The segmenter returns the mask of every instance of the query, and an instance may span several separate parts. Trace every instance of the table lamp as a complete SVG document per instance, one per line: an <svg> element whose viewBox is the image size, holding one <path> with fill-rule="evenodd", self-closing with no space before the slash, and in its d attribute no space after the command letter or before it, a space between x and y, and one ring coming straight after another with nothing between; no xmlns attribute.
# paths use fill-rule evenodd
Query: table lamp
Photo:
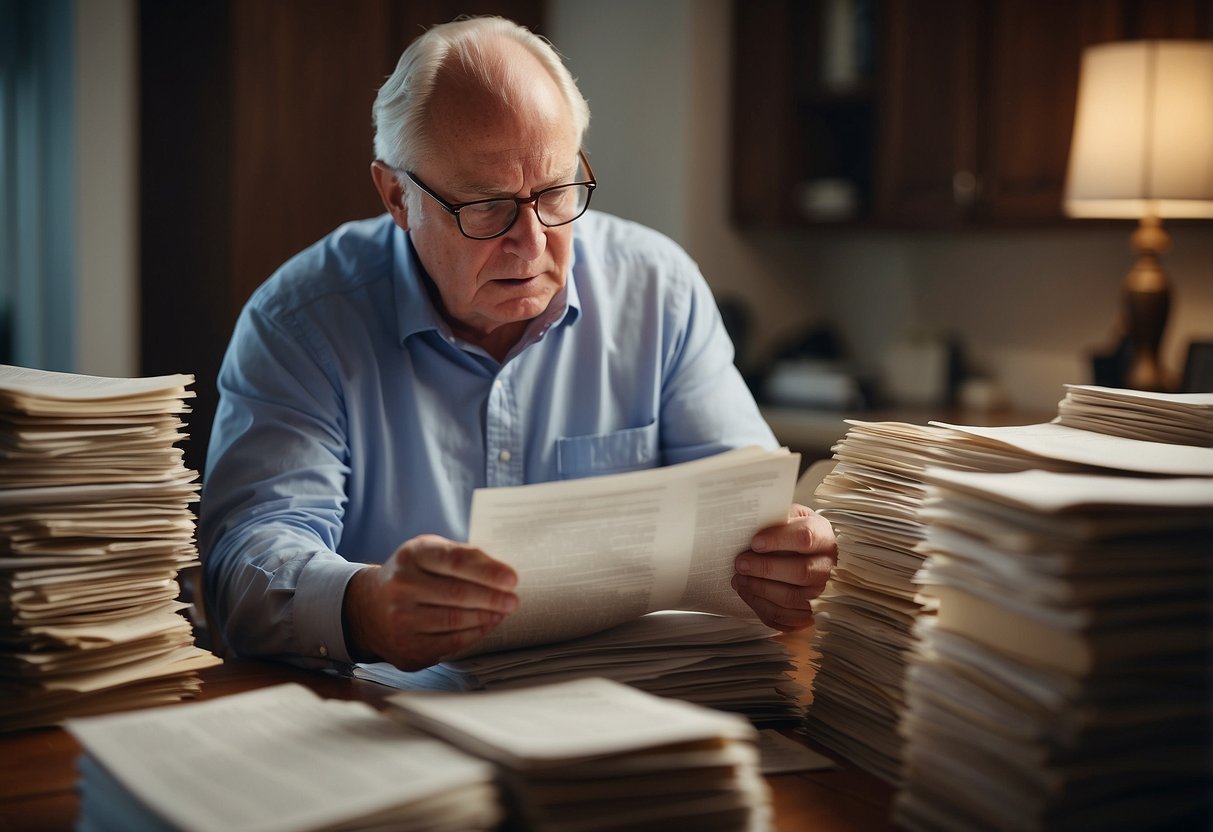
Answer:
<svg viewBox="0 0 1213 832"><path fill-rule="evenodd" d="M1161 221L1165 218L1213 218L1213 41L1175 40L1144 40L1107 43L1089 47L1083 53L1075 119L1064 199L1064 210L1072 217L1137 219L1140 223L1130 238L1137 257L1124 286L1124 334L1129 353L1123 386L1146 390L1169 390L1174 384L1160 362L1159 349L1170 305L1170 289L1158 257L1171 243Z"/></svg>

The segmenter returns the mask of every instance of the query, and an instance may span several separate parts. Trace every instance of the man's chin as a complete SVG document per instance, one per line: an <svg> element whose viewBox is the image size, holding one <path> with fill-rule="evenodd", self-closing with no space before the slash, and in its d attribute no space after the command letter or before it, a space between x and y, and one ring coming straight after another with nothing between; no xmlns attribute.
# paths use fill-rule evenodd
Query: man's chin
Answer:
<svg viewBox="0 0 1213 832"><path fill-rule="evenodd" d="M524 279L495 281L499 299L496 306L502 315L501 319L513 322L519 322L533 318L543 313L549 306L561 287L554 286L552 282L541 276Z"/></svg>

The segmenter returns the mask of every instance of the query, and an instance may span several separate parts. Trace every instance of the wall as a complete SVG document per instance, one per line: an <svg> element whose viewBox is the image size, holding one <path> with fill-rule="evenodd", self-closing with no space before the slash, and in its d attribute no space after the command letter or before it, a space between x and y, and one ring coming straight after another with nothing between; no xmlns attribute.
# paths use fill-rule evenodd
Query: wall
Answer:
<svg viewBox="0 0 1213 832"><path fill-rule="evenodd" d="M134 0L76 0L75 9L76 168L76 295L77 325L74 371L94 375L130 376L139 373L137 279L137 120L136 63L137 41Z"/></svg>
<svg viewBox="0 0 1213 832"><path fill-rule="evenodd" d="M694 0L615 0L609 4L589 0L558 0L549 4L548 28L556 47L563 54L591 108L591 125L584 142L601 185L594 194L594 207L630 217L678 239L685 239L690 218L688 177L692 171L684 149L693 144L691 103L687 95L692 69L687 58L692 46L692 33L686 23L694 18Z"/></svg>
<svg viewBox="0 0 1213 832"><path fill-rule="evenodd" d="M698 261L717 295L743 295L761 320L751 352L764 354L808 324L825 321L836 325L861 369L876 372L887 347L920 330L957 335L972 360L1004 384L1014 405L1031 409L1053 409L1064 382L1089 382L1089 353L1108 344L1117 317L1121 282L1131 263L1128 224L1090 225L1077 222L1060 229L950 233L867 232L834 230L797 234L740 233L727 219L730 87L730 0L692 0L655 4L633 0L603 5L589 0L553 0L551 38L567 56L594 110L589 142L602 185L595 206L650 223L679 240ZM1189 339L1213 340L1213 230L1206 224L1172 229L1174 246L1163 262L1173 282L1174 307L1163 351L1170 368L1179 369Z"/></svg>

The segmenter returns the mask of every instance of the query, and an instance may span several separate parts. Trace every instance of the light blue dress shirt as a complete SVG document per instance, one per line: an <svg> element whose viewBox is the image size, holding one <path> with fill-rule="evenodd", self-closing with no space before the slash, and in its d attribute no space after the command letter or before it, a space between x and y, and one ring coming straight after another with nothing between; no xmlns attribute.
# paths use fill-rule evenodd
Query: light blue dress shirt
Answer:
<svg viewBox="0 0 1213 832"><path fill-rule="evenodd" d="M306 664L342 666L350 661L343 635L342 606L346 584L362 563L384 562L404 541L425 532L465 541L473 489L612 473L676 463L747 445L778 446L732 362L733 351L711 293L694 262L671 240L643 226L591 210L574 224L574 260L566 287L502 363L454 336L434 306L409 237L387 216L347 224L289 261L253 294L239 319L217 381L220 394L204 479L199 528L208 611L227 648L241 655L271 656Z"/></svg>

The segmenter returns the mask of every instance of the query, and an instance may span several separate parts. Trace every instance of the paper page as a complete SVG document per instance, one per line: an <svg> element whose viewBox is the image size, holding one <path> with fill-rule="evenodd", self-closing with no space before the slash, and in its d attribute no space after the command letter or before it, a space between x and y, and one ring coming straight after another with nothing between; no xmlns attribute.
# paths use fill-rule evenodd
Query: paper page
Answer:
<svg viewBox="0 0 1213 832"><path fill-rule="evenodd" d="M1098 467L1135 472L1184 476L1213 476L1213 449L1138 440L1091 432L1054 423L1020 426L996 427L962 426L931 422L937 425L1010 446L1038 456Z"/></svg>
<svg viewBox="0 0 1213 832"><path fill-rule="evenodd" d="M759 732L759 750L761 758L761 769L763 774L773 774L837 768L836 764L829 758L784 735L773 729L764 729Z"/></svg>
<svg viewBox="0 0 1213 832"><path fill-rule="evenodd" d="M0 507L23 506L44 506L54 504L93 502L133 497L152 497L170 499L180 496L195 499L194 495L201 489L197 473L192 471L180 472L166 471L166 478L156 482L124 482L100 484L66 485L8 489L0 489Z"/></svg>
<svg viewBox="0 0 1213 832"><path fill-rule="evenodd" d="M194 397L194 392L180 389L193 383L193 375L178 374L155 377L131 378L111 378L54 372L0 364L0 391L31 397L87 402L124 398L153 398Z"/></svg>
<svg viewBox="0 0 1213 832"><path fill-rule="evenodd" d="M737 555L749 549L750 540L757 531L787 521L799 465L799 454L788 454L758 461L700 478L694 482L695 519L692 561L682 597L676 603L663 606L750 618L756 617L752 609L737 595L730 582L735 571L734 562Z"/></svg>
<svg viewBox="0 0 1213 832"><path fill-rule="evenodd" d="M485 782L492 777L491 767L436 741L411 736L364 703L323 700L302 686L287 684L193 704L67 722L67 728L105 769L163 818L182 830L260 830L266 832L319 829L379 812L452 789Z"/></svg>
<svg viewBox="0 0 1213 832"><path fill-rule="evenodd" d="M473 497L469 541L518 570L519 609L474 649L479 652L573 638L605 629L649 612L664 599L677 599L684 578L691 537L691 514L673 484L668 479L633 489L627 474L605 484L587 480L508 489L478 489Z"/></svg>
<svg viewBox="0 0 1213 832"><path fill-rule="evenodd" d="M1203 477L1184 477L1148 479L1108 475L1076 474L1062 474L1038 470L993 474L929 469L928 480L1002 503L1042 513L1063 512L1092 507L1109 506L1170 508L1213 508L1213 480Z"/></svg>
<svg viewBox="0 0 1213 832"><path fill-rule="evenodd" d="M1139 401L1153 408L1171 408L1184 411L1213 411L1213 393L1164 393L1149 391L1142 391L1124 388L1111 388L1093 385L1065 384L1065 388L1072 394L1090 394L1093 399L1104 399L1114 402Z"/></svg>
<svg viewBox="0 0 1213 832"><path fill-rule="evenodd" d="M625 474L505 488L478 489L473 496L468 541L518 570L520 609L464 656L574 638L606 629L655 610L682 607L689 603L706 612L753 616L729 585L733 572L733 558L748 547L749 537L761 527L785 520L799 460L796 455L745 448L684 464Z"/></svg>
<svg viewBox="0 0 1213 832"><path fill-rule="evenodd" d="M572 681L505 691L449 694L403 693L390 696L388 702L408 721L477 754L516 768L562 764L573 760L718 738L753 739L755 730L744 718L699 707L682 701L657 697L605 678L583 678Z"/></svg>

